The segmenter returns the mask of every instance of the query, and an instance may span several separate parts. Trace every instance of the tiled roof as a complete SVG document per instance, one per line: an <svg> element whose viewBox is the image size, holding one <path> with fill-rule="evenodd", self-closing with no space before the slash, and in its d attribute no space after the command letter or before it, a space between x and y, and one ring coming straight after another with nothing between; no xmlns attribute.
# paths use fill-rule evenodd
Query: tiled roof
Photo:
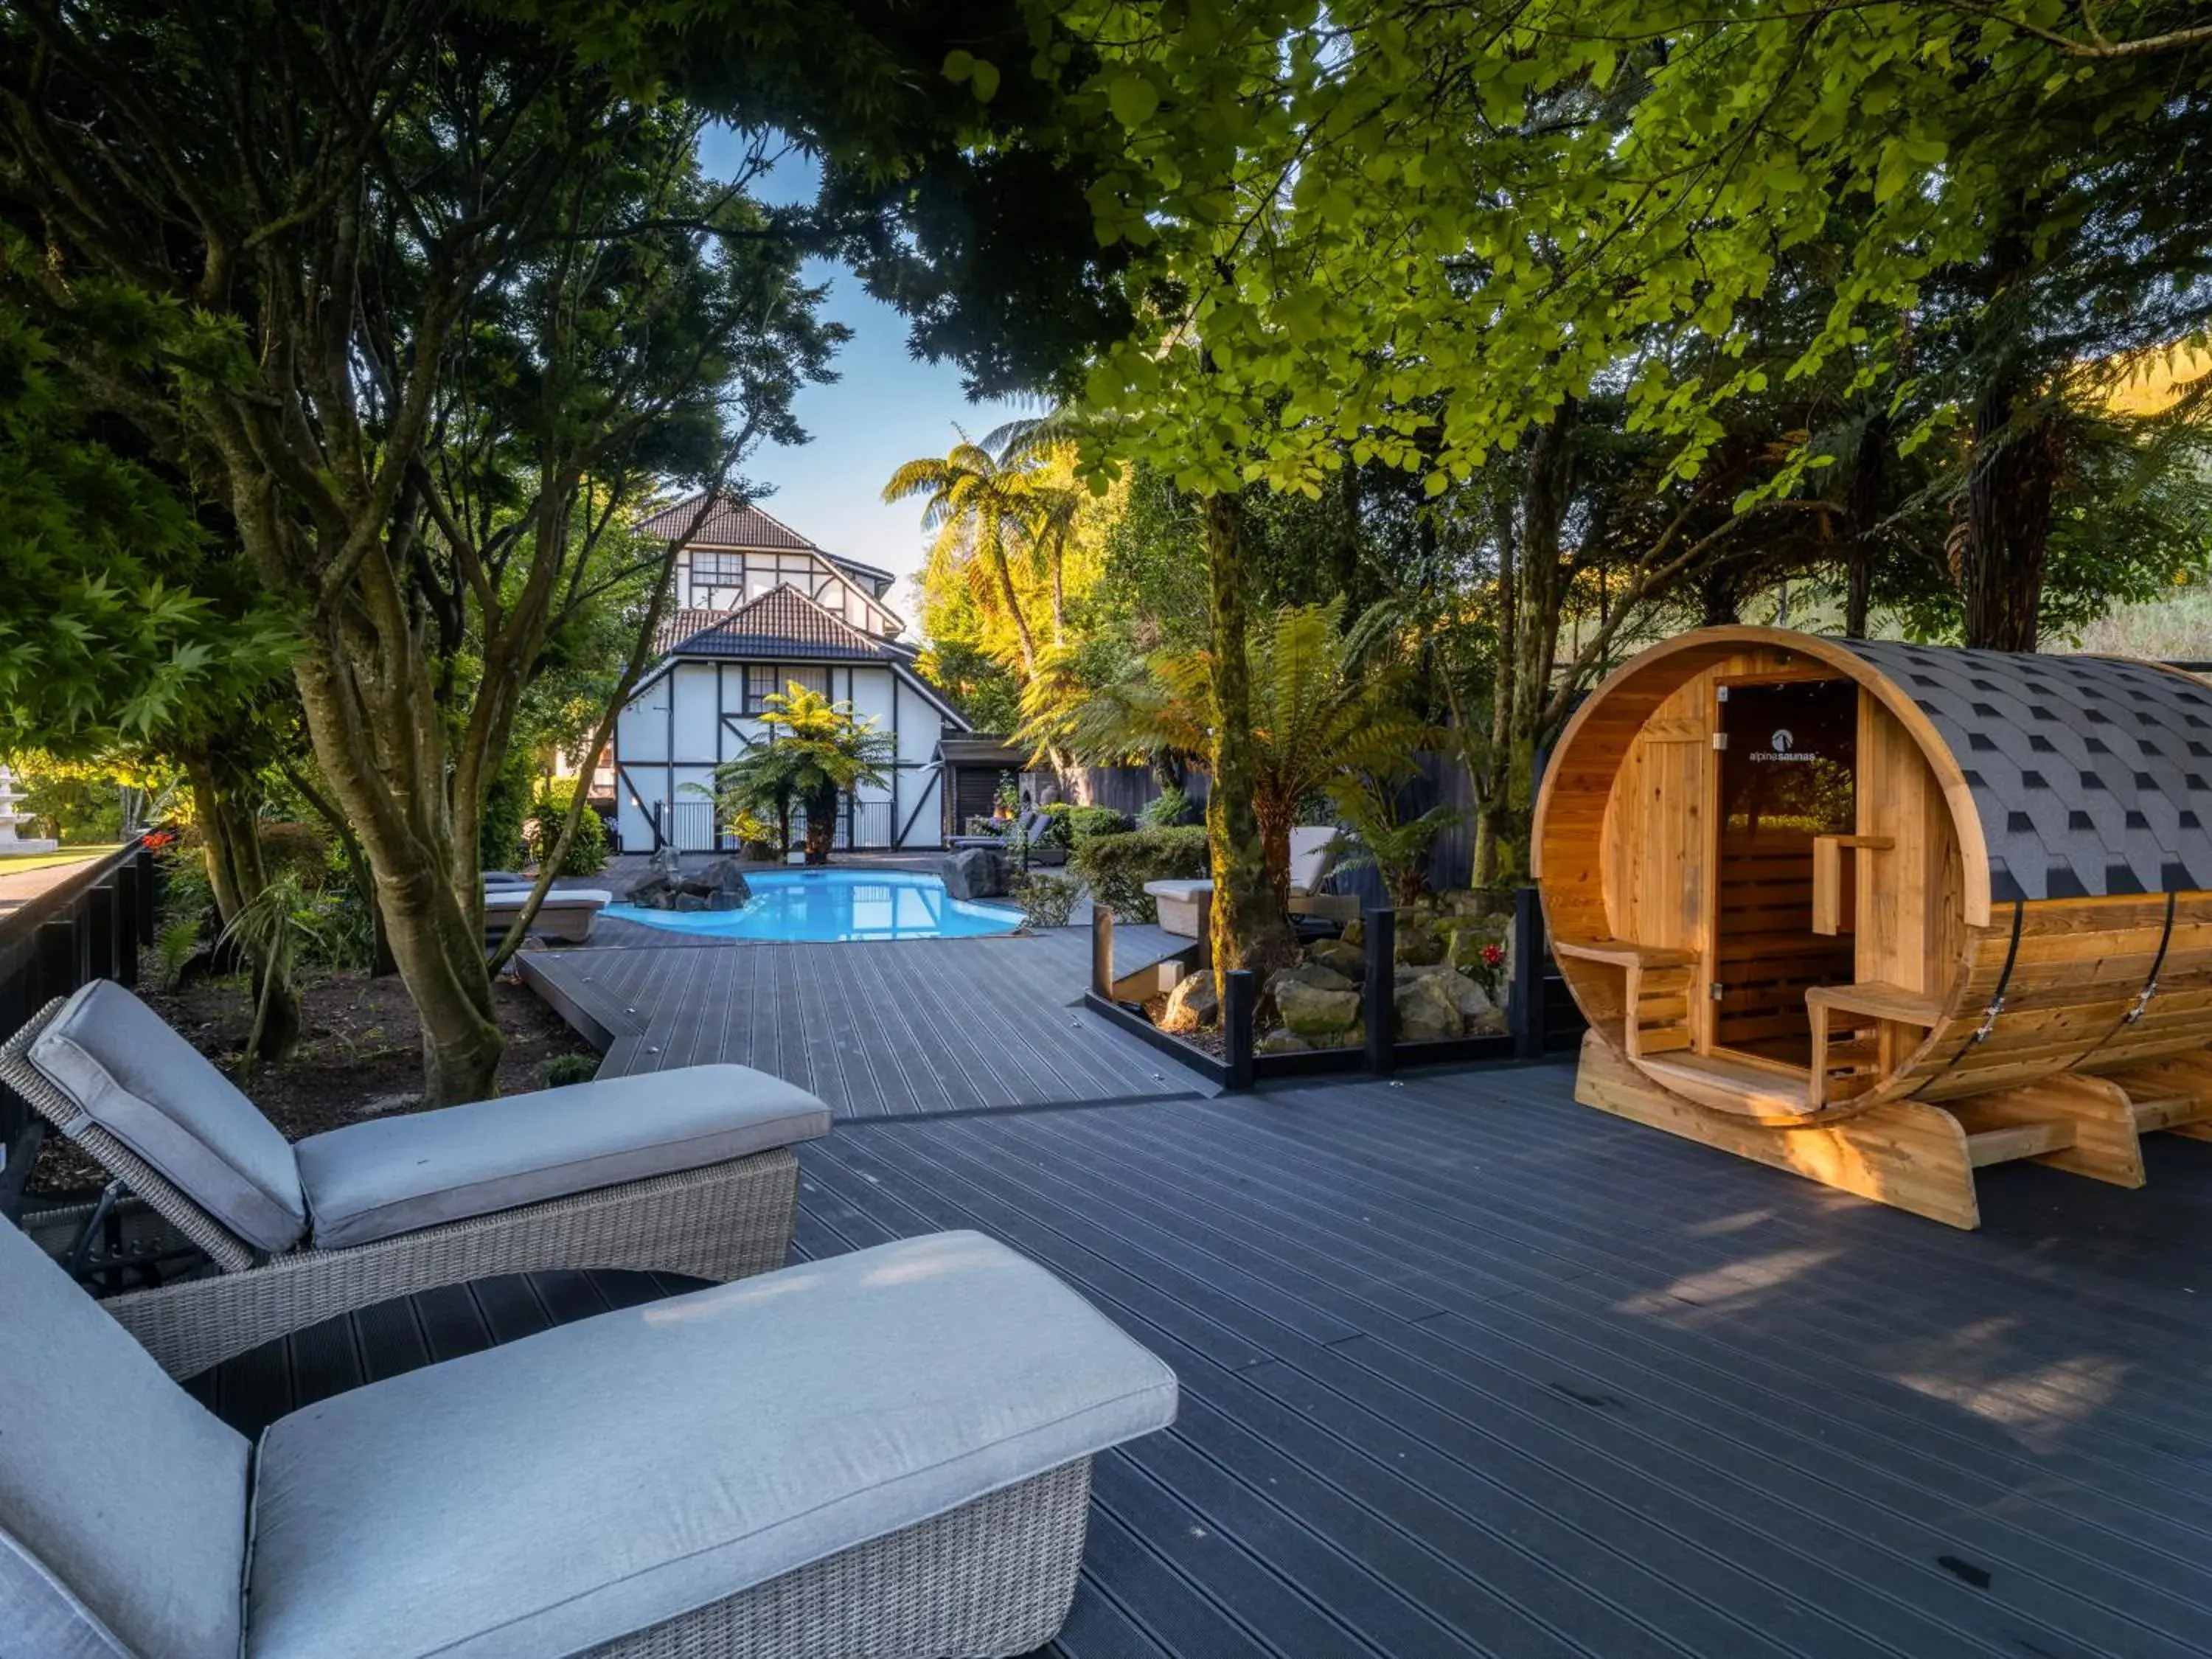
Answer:
<svg viewBox="0 0 2212 1659"><path fill-rule="evenodd" d="M787 584L777 586L734 611L688 610L677 612L664 623L656 642L659 654L732 658L903 661L905 658L884 641L855 629Z"/></svg>
<svg viewBox="0 0 2212 1659"><path fill-rule="evenodd" d="M824 552L818 546L751 503L719 496L690 537L688 544L736 548ZM678 538L691 526L699 508L700 497L696 494L643 521L638 527L644 534L665 539Z"/></svg>
<svg viewBox="0 0 2212 1659"><path fill-rule="evenodd" d="M872 597L879 599L896 580L896 573L827 551L751 503L720 497L707 512L686 544L702 547L813 552L868 586ZM641 522L639 528L644 534L665 539L680 537L691 526L702 499L696 494Z"/></svg>
<svg viewBox="0 0 2212 1659"><path fill-rule="evenodd" d="M1837 641L1913 698L1949 747L1971 788L1989 849L1992 898L1997 902L2212 889L2212 689L2174 671L2123 659L1964 650L1881 641Z"/></svg>

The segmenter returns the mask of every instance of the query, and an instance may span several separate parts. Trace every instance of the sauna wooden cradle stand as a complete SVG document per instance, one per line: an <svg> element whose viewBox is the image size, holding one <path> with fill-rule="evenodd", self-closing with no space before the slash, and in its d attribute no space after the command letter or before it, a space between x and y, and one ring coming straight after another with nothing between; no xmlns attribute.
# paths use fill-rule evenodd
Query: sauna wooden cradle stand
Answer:
<svg viewBox="0 0 2212 1659"><path fill-rule="evenodd" d="M2212 687L2155 664L1832 640L1778 629L1725 627L1680 635L1633 659L1583 703L1557 744L1537 805L1533 855L1559 967L1589 1020L1576 1092L1583 1103L1962 1228L1978 1224L1974 1170L2022 1158L2125 1187L2144 1183L2141 1136L2154 1130L2212 1139Z"/></svg>

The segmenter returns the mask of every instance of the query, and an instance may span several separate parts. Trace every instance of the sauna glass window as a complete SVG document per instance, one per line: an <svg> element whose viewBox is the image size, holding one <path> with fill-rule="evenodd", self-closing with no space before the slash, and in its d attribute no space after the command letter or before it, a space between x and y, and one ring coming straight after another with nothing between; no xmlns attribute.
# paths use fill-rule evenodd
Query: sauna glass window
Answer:
<svg viewBox="0 0 2212 1659"><path fill-rule="evenodd" d="M1721 989L1713 1013L1716 1045L1794 1065L1810 1065L1810 1030L1803 993L1814 985L1848 982L1854 978L1852 941L1813 931L1813 842L1815 836L1854 834L1858 693L1853 682L1825 680L1729 686L1719 710L1723 734L1712 978Z"/></svg>

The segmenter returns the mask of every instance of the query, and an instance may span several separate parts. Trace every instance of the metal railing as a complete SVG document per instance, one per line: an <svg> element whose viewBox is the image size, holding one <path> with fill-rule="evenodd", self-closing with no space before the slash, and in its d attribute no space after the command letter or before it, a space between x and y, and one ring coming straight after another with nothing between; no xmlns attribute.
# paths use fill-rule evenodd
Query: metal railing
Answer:
<svg viewBox="0 0 2212 1659"><path fill-rule="evenodd" d="M127 987L137 983L139 947L154 943L157 873L153 853L143 839L72 870L44 892L0 917L0 1041L15 1033L45 1004L95 979L111 979ZM24 1188L43 1136L44 1123L17 1095L0 1086L0 1214L13 1218L21 1212Z"/></svg>
<svg viewBox="0 0 2212 1659"><path fill-rule="evenodd" d="M735 851L736 840L715 823L714 802L701 800L655 801L651 811L658 845L672 845L680 854ZM886 848L891 845L896 833L891 801L856 801L848 797L841 799L832 847L837 850ZM792 830L794 847L803 843L807 817L804 808L793 811Z"/></svg>

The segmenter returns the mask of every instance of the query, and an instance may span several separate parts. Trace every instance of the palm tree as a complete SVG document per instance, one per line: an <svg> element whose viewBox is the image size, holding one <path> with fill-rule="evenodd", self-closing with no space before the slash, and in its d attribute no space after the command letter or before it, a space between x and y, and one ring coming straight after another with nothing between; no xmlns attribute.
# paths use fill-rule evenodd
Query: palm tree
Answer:
<svg viewBox="0 0 2212 1659"><path fill-rule="evenodd" d="M1267 876L1279 905L1287 906L1290 836L1302 801L1316 793L1334 795L1361 787L1364 778L1401 775L1413 753L1437 736L1410 706L1408 670L1394 659L1366 661L1372 642L1364 630L1345 630L1341 599L1322 605L1283 608L1255 631L1245 647L1250 687L1253 808ZM1063 745L1088 762L1109 764L1137 753L1209 754L1212 723L1214 670L1210 652L1154 654L1122 678L1101 689L1078 689L1072 678L1048 674L1025 699L1022 736L1036 747Z"/></svg>
<svg viewBox="0 0 2212 1659"><path fill-rule="evenodd" d="M1002 606L1017 635L1024 681L1035 672L1037 643L1016 590L1009 544L1018 541L1033 544L1033 520L1040 505L1038 468L1030 460L1006 465L987 447L966 440L941 458L921 458L902 465L882 491L886 503L927 495L922 523L939 532L931 554L932 562L954 565L972 561L994 587L994 607Z"/></svg>
<svg viewBox="0 0 2212 1659"><path fill-rule="evenodd" d="M714 792L719 815L728 823L744 812L772 816L778 827L780 849L789 849L791 808L796 804L806 811L805 852L809 864L826 862L834 837L839 797L864 783L889 787L884 769L892 757L892 738L877 730L873 718L859 719L849 702L836 702L793 681L786 692L768 696L760 719L768 737L742 757L717 767Z"/></svg>

